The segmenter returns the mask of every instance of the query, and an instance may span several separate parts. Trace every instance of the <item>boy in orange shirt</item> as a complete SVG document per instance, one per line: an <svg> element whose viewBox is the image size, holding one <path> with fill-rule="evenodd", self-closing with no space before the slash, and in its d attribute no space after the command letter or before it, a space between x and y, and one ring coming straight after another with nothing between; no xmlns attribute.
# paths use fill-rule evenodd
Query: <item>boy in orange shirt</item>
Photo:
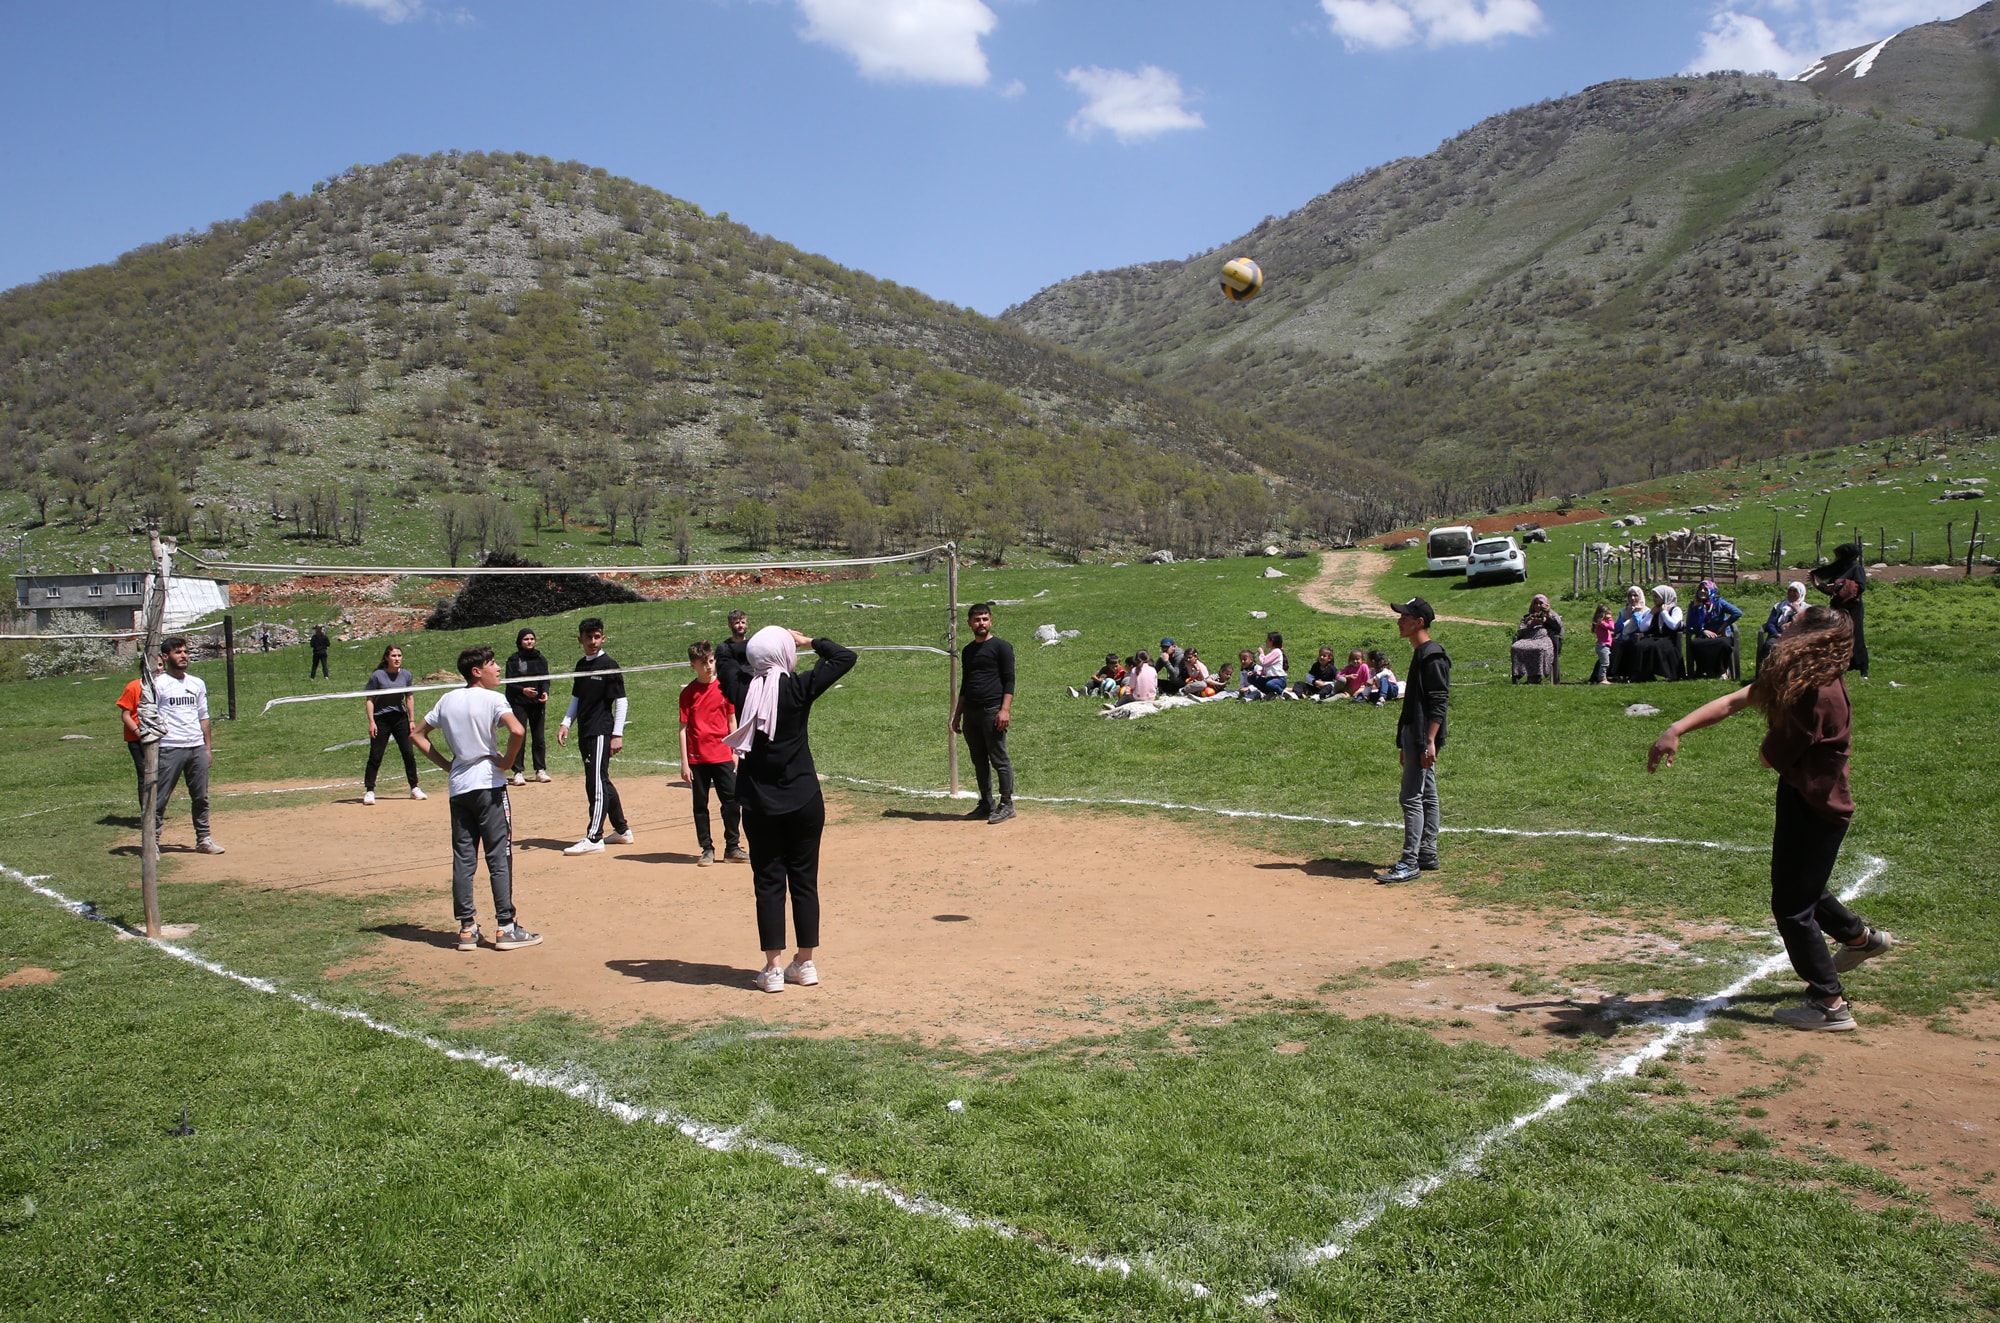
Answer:
<svg viewBox="0 0 2000 1323"><path fill-rule="evenodd" d="M717 792L725 835L725 862L747 862L749 857L740 840L741 811L736 789L736 754L723 740L736 727L736 711L717 680L715 648L706 640L689 645L689 655L695 678L680 692L681 780L693 788L693 820L700 849L699 866L711 866L715 861L708 805L710 787Z"/></svg>
<svg viewBox="0 0 2000 1323"><path fill-rule="evenodd" d="M134 763L138 787L138 802L143 813L144 806L145 775L143 746L140 741L137 711L143 699L143 688L141 679L135 678L128 683L115 705L120 711L124 739Z"/></svg>

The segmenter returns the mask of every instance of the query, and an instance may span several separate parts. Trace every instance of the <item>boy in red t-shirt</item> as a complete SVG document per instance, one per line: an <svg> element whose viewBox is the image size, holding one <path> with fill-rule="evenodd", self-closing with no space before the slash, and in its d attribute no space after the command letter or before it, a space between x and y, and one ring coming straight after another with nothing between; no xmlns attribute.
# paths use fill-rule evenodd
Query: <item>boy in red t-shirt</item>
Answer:
<svg viewBox="0 0 2000 1323"><path fill-rule="evenodd" d="M115 705L120 709L124 739L134 763L138 787L138 800L142 813L144 808L145 777L143 744L139 740L137 712L143 698L142 680L135 678L128 683Z"/></svg>
<svg viewBox="0 0 2000 1323"><path fill-rule="evenodd" d="M740 829L741 811L736 792L736 752L723 741L736 725L736 711L717 680L714 645L706 640L689 645L689 657L696 677L680 693L681 781L693 788L693 820L700 849L699 866L711 866L715 861L708 806L710 787L717 791L725 835L725 861L748 862L748 852L742 847Z"/></svg>

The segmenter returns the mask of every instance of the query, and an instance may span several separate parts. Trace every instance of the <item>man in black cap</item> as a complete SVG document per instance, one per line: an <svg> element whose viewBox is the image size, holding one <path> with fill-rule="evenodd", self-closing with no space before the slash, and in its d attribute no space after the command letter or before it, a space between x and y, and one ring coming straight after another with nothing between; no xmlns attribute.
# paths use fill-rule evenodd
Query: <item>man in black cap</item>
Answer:
<svg viewBox="0 0 2000 1323"><path fill-rule="evenodd" d="M1436 757L1445 744L1451 661L1442 646L1429 636L1436 612L1424 598L1415 597L1394 606L1401 636L1413 645L1414 653L1407 677L1396 737L1402 771L1400 799L1404 820L1404 843L1399 863L1376 875L1379 883L1399 883L1416 879L1423 872L1438 869L1437 844L1440 817L1435 772Z"/></svg>

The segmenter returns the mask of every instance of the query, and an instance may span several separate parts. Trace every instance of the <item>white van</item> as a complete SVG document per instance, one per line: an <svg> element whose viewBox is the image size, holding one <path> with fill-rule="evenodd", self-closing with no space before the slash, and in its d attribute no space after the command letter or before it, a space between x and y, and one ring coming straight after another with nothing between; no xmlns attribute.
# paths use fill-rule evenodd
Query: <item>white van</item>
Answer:
<svg viewBox="0 0 2000 1323"><path fill-rule="evenodd" d="M1439 527L1430 531L1426 542L1427 569L1432 572L1464 572L1467 568L1475 539L1474 531L1469 525Z"/></svg>

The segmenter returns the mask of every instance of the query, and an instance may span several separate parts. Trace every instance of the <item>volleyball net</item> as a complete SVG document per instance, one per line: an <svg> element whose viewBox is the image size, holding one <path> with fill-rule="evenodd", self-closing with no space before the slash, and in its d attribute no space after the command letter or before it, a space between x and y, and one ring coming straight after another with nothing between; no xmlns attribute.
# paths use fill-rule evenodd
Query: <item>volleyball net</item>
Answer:
<svg viewBox="0 0 2000 1323"><path fill-rule="evenodd" d="M520 628L545 630L536 641L544 653L560 653L578 619L605 616L617 667L586 674L620 674L638 682L690 669L686 647L700 638L718 644L731 637L725 607L747 611L750 632L770 623L837 640L855 651L907 658L879 681L930 701L942 690L937 728L942 732L957 690L958 548L946 544L880 556L669 564L567 565L377 565L233 561L172 548L175 573L230 580L231 623L224 635L230 713L235 713L240 689L248 710L263 717L381 696L361 685L391 645L401 648L416 683L402 692L439 692L464 687L455 665L461 647L485 643L504 659ZM326 627L327 669L312 664L304 680L295 673L311 654L306 637L314 623ZM945 731L944 782L956 792L959 754ZM568 592L567 581L588 578L616 588ZM544 684L574 680L587 672L566 670L535 678ZM645 702L673 702L672 695L640 682ZM467 624L457 604L476 603ZM934 674L921 669L928 659L943 659ZM893 584L880 571L904 569ZM335 677L349 683L321 691Z"/></svg>

